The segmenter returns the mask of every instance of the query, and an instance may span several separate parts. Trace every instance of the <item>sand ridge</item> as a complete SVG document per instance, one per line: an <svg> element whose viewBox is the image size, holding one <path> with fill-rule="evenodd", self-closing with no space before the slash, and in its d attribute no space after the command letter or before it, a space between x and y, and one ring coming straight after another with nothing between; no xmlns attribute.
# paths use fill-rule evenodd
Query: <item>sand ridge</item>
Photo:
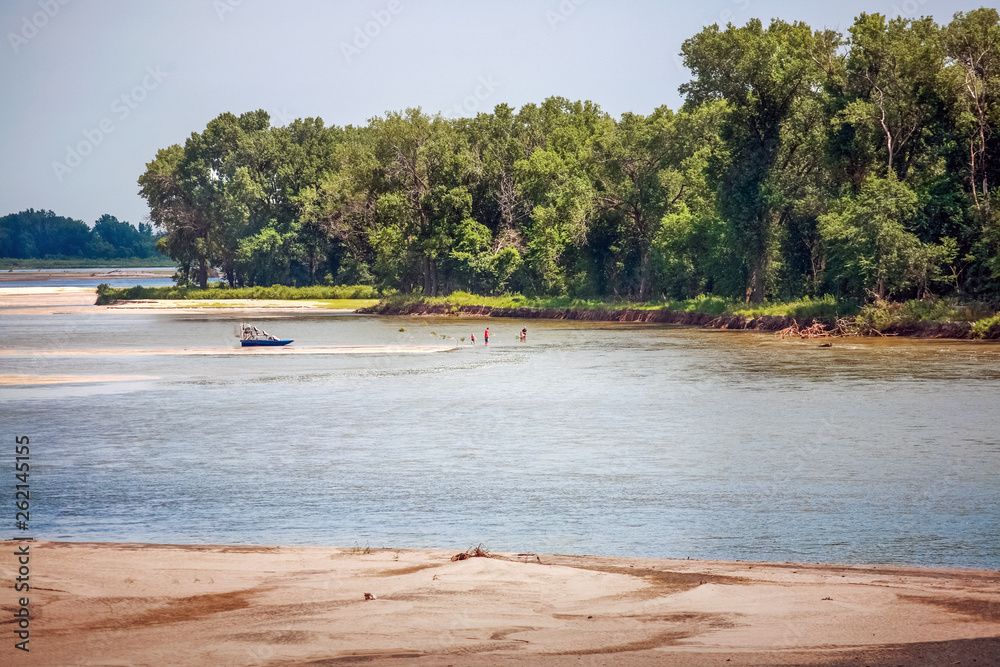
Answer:
<svg viewBox="0 0 1000 667"><path fill-rule="evenodd" d="M784 664L850 664L856 657L868 664L936 664L935 656L978 655L980 665L1000 660L1000 576L997 572L510 554L451 562L449 551L303 547L189 546L37 542L32 543L32 649L29 662L16 655L14 664L51 665L80 664L337 664L360 661L366 664L453 665L478 664L652 664L683 665ZM13 557L0 557L0 578L11 579L14 569ZM7 588L0 599L5 617L15 601ZM11 655L10 646L0 646L0 654Z"/></svg>

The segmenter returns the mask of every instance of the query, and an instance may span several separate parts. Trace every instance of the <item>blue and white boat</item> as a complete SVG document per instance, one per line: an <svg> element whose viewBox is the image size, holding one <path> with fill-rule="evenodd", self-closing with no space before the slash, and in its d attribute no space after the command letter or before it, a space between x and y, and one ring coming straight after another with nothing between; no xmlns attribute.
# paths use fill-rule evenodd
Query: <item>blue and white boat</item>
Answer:
<svg viewBox="0 0 1000 667"><path fill-rule="evenodd" d="M234 332L236 337L240 339L242 347L267 346L283 346L292 343L293 339L280 339L248 323L241 323L234 326Z"/></svg>

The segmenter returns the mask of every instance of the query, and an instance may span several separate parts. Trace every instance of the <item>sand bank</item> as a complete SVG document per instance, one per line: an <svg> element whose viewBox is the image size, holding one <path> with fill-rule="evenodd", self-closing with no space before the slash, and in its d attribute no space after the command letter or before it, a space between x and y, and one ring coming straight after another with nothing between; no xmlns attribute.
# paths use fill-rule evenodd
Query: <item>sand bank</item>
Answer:
<svg viewBox="0 0 1000 667"><path fill-rule="evenodd" d="M148 279L170 279L174 274L176 269L143 268L114 269L71 270L49 269L27 270L0 271L0 284L7 282L38 282L43 285L46 281L61 280L93 280L95 285L102 281L113 280Z"/></svg>
<svg viewBox="0 0 1000 667"><path fill-rule="evenodd" d="M307 300L244 299L228 299L224 300L200 299L175 299L173 300L141 300L116 302L107 306L107 310L172 310L203 309L207 308L216 309L232 309L301 310L322 308L326 310L324 302ZM330 309L350 312L354 309Z"/></svg>
<svg viewBox="0 0 1000 667"><path fill-rule="evenodd" d="M49 384L82 383L123 382L132 381L159 379L155 376L74 376L70 375L50 376L26 375L0 375L0 386L36 385Z"/></svg>
<svg viewBox="0 0 1000 667"><path fill-rule="evenodd" d="M249 299L217 300L153 300L125 301L103 306L95 305L97 289L82 287L47 287L41 282L38 287L0 287L0 313L11 314L33 314L37 315L86 312L143 312L169 310L195 311L199 312L224 310L231 314L251 313L258 317L262 314L275 315L300 312L307 310L321 310L326 313L343 312L353 312L354 308L338 309L329 308L325 302L306 300L255 300Z"/></svg>
<svg viewBox="0 0 1000 667"><path fill-rule="evenodd" d="M102 311L107 307L95 306L96 289L77 287L21 287L5 288L0 285L0 314L21 314L42 315L62 313L74 313Z"/></svg>
<svg viewBox="0 0 1000 667"><path fill-rule="evenodd" d="M26 350L12 349L0 350L0 356L27 357L81 357L104 356L179 356L264 355L325 355L358 354L362 355L383 354L424 354L457 350L457 346L377 345L366 346L318 346L296 347L228 347L206 348L118 349L72 349Z"/></svg>
<svg viewBox="0 0 1000 667"><path fill-rule="evenodd" d="M88 664L287 665L344 663L426 665L514 664L518 665L997 664L1000 658L1000 576L997 572L505 554L503 558L451 561L454 550L372 550L296 547L232 547L32 542L30 656L15 650L9 632L0 649L5 664L55 665ZM16 567L12 542L0 560L0 578L12 582ZM14 610L14 592L6 585L0 598L6 620Z"/></svg>

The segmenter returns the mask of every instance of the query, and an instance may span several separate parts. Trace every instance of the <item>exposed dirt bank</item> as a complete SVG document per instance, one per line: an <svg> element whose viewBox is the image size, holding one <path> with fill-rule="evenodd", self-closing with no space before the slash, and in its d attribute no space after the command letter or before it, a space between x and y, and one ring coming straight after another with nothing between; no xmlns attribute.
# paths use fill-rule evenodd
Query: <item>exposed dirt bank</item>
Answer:
<svg viewBox="0 0 1000 667"><path fill-rule="evenodd" d="M749 317L733 314L718 316L703 313L665 310L617 309L560 309L514 308L483 306L456 306L445 304L414 303L399 305L383 303L357 312L384 315L414 315L421 316L438 315L511 318L516 319L545 319L589 321L666 323L722 329L747 330L777 332L792 327L802 329L813 327L829 334L837 332L836 322L788 316L769 316ZM971 322L919 322L891 324L880 334L907 337L973 339ZM983 337L987 339L1000 339L1000 325L989 329Z"/></svg>

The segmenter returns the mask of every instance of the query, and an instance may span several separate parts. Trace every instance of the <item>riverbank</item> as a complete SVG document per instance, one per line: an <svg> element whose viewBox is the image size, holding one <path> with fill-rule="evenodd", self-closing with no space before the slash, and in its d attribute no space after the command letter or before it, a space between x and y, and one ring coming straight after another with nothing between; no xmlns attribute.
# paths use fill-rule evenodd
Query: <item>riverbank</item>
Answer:
<svg viewBox="0 0 1000 667"><path fill-rule="evenodd" d="M402 302L382 301L377 305L359 310L363 313L385 315L496 317L519 319L545 319L586 321L666 323L721 329L747 330L782 333L795 337L818 338L849 335L874 335L925 338L979 339L992 340L1000 339L1000 319L994 318L977 321L918 321L902 318L885 320L876 327L859 321L858 317L837 318L807 317L788 315L749 315L733 313L714 314L692 310L672 310L668 308L546 308L463 305L418 301Z"/></svg>
<svg viewBox="0 0 1000 667"><path fill-rule="evenodd" d="M585 303L581 306L547 307L543 305L507 306L454 303L439 299L433 301L365 298L356 295L365 291L356 287L330 288L244 288L240 290L218 289L187 291L180 297L176 288L113 288L98 296L94 289L75 287L47 287L41 281L38 287L0 288L0 310L31 308L37 314L76 310L90 306L99 310L137 311L192 309L224 309L274 313L319 309L389 316L448 316L612 322L663 323L727 330L749 330L805 338L822 338L846 336L894 336L916 338L971 340L1000 340L1000 315L964 320L921 319L912 312L923 307L913 302L867 307L855 316L842 316L823 314L829 304L821 301L788 307L794 314L770 314L778 305L747 312L724 312L716 300L706 300L701 311L697 303L684 305L683 309L668 307L604 307L599 303ZM132 294L170 294L172 298L118 298ZM962 313L964 307L954 307L940 311Z"/></svg>
<svg viewBox="0 0 1000 667"><path fill-rule="evenodd" d="M379 665L546 664L705 665L950 664L993 664L1000 659L1000 574L989 571L618 558L512 553L452 561L458 550L65 543L31 542L30 665L63 665L82 661L122 664L286 664L358 662ZM9 664L30 664L9 642L0 651ZM16 568L14 555L0 558L2 578L13 581ZM3 594L3 610L8 616L17 608L10 586Z"/></svg>

